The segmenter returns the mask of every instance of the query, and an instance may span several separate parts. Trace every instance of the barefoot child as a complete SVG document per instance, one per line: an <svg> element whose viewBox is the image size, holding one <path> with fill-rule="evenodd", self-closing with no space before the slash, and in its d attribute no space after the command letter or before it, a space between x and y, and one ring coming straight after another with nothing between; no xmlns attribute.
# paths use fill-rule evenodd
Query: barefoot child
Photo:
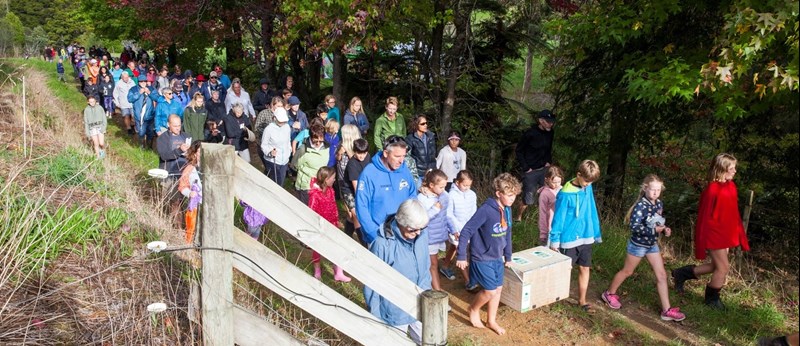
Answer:
<svg viewBox="0 0 800 346"><path fill-rule="evenodd" d="M550 248L571 258L573 266L577 264L579 269L578 283L579 289L579 306L589 314L595 311L586 300L586 294L589 284L593 244L602 242L599 219L591 184L600 177L600 170L598 164L591 160L584 160L579 164L578 171L575 178L566 183L556 197L555 210L549 238Z"/></svg>
<svg viewBox="0 0 800 346"><path fill-rule="evenodd" d="M448 181L446 175L442 170L434 169L426 173L419 191L417 198L422 204L426 211L429 218L429 222L427 227L429 244L430 269L432 280L431 285L434 290L441 290L438 274L439 270L438 259L439 251L446 251L446 244L448 237L448 230L453 228L448 225L447 211L449 203L449 195L444 191ZM455 276L450 271L448 275L444 275L450 280L454 280Z"/></svg>
<svg viewBox="0 0 800 346"><path fill-rule="evenodd" d="M318 170L316 177L312 178L310 182L310 186L308 204L309 208L316 212L326 220L336 227L338 224L338 208L335 199L335 195L333 187L336 177L334 168L326 166L322 166ZM313 250L312 257L312 262L314 266L314 277L321 280L321 255ZM335 281L346 282L350 282L351 278L345 275L342 269L334 264L334 277Z"/></svg>
<svg viewBox="0 0 800 346"><path fill-rule="evenodd" d="M457 261L456 266L462 270L469 265L470 283L478 283L484 290L476 294L468 310L471 324L477 328L485 328L480 316L480 309L487 304L487 326L501 336L506 331L495 321L502 291L504 266L510 266L512 253L511 230L512 226L511 207L521 190L521 183L509 173L502 173L492 181L495 192L495 196L486 200L462 229L458 249ZM466 259L468 241L470 245L470 263Z"/></svg>
<svg viewBox="0 0 800 346"><path fill-rule="evenodd" d="M451 230L447 252L443 260L441 270L442 274L449 277L450 275L454 276L450 267L455 257L461 231L466 223L473 216L477 209L477 197L474 191L471 190L473 179L472 174L467 170L462 170L457 173L453 184L456 188L451 188L448 194L450 198L450 203L447 212L453 229ZM466 269L461 269L462 275L465 281L465 289L470 290L476 288L478 285L469 283L469 276Z"/></svg>
<svg viewBox="0 0 800 346"><path fill-rule="evenodd" d="M663 182L657 175L651 174L645 178L636 202L629 210L626 216L626 223L629 223L632 233L627 245L627 255L625 259L624 266L612 279L609 289L600 295L602 299L611 309L620 309L622 305L616 292L625 279L632 275L642 258L646 257L655 273L657 290L661 305L661 319L667 321L683 321L685 317L678 307L671 307L669 299L667 277L657 240L660 233L670 237L671 229L665 225L665 221L663 217L663 202L658 199L663 189Z"/></svg>
<svg viewBox="0 0 800 346"><path fill-rule="evenodd" d="M550 231L555 210L555 203L557 194L562 188L561 184L563 179L563 172L558 166L552 165L547 167L544 178L544 185L538 190L539 200L539 246L548 246L548 236Z"/></svg>
<svg viewBox="0 0 800 346"><path fill-rule="evenodd" d="M101 159L105 158L105 148L104 135L107 129L107 119L102 107L97 104L97 100L95 96L89 96L87 99L87 107L83 110L84 117L85 133L92 143L94 152L97 157Z"/></svg>
<svg viewBox="0 0 800 346"><path fill-rule="evenodd" d="M191 244L193 240L196 228L196 222L199 203L202 203L202 185L197 168L200 158L200 146L202 142L196 139L191 145L186 154L187 160L187 164L183 169L181 176L178 182L178 190L183 196L189 199L188 205L185 214L185 225L186 223L185 238L187 243Z"/></svg>
<svg viewBox="0 0 800 346"><path fill-rule="evenodd" d="M738 195L736 186L732 179L736 173L736 158L729 154L721 153L712 160L709 170L708 177L709 183L700 197L697 220L695 227L695 257L699 260L704 260L708 254L711 258L710 262L705 263L698 266L690 265L673 270L672 275L675 284L675 288L679 293L683 293L685 281L697 278L702 275L711 274L711 279L705 289L705 304L715 309L725 309L724 305L720 299L720 291L725 283L730 264L728 257L729 248L741 246L742 250L749 251L749 243L743 226L738 207Z"/></svg>

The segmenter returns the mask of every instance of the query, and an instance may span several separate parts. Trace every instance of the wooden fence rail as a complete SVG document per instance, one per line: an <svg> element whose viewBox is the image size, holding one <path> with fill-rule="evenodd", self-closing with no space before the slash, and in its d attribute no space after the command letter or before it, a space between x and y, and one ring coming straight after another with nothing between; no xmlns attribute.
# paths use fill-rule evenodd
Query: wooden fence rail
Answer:
<svg viewBox="0 0 800 346"><path fill-rule="evenodd" d="M446 312L437 315L435 323L428 323L420 313L420 296L423 290L407 279L310 209L251 165L237 157L230 146L203 143L201 165L203 184L203 195L201 232L203 247L227 249L232 251L203 251L203 332L205 345L262 344L268 340L275 340L276 344L292 344L299 341L284 341L289 335L267 327L254 327L266 323L252 320L252 316L233 304L232 289L232 268L236 269L282 297L360 343L370 345L398 345L413 344L403 331L384 324L364 309L295 266L233 226L233 212L234 196L246 202L287 233L304 243L400 308L423 322L424 333L436 336L446 342ZM249 316L247 323L233 323L234 317ZM446 299L444 304L434 304L446 310ZM255 338L255 343L243 339ZM248 330L245 335L240 332L244 329Z"/></svg>

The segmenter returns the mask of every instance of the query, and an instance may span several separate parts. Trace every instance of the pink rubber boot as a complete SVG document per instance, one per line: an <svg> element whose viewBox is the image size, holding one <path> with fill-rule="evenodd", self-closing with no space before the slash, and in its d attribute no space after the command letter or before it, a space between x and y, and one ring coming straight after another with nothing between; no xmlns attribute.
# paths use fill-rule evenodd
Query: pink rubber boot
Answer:
<svg viewBox="0 0 800 346"><path fill-rule="evenodd" d="M350 282L351 278L345 275L342 269L334 264L334 277L335 281L342 282Z"/></svg>
<svg viewBox="0 0 800 346"><path fill-rule="evenodd" d="M314 277L319 280L321 280L321 266L319 262L313 263L314 265Z"/></svg>

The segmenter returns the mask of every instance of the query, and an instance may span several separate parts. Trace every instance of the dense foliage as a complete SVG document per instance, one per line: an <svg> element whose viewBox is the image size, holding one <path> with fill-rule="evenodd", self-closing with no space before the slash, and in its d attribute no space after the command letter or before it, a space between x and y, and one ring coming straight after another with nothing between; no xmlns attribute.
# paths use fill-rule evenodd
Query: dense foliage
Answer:
<svg viewBox="0 0 800 346"><path fill-rule="evenodd" d="M195 71L207 71L213 62L222 62L230 75L241 76L250 89L260 77L268 77L273 87L280 87L285 76L294 75L296 92L309 108L325 94L333 93L343 107L352 96L361 96L372 119L383 113L383 100L390 95L399 95L404 115L428 114L441 138L451 128L462 132L477 175L486 180L498 172L516 170L512 148L534 113L543 107L553 108L558 116L556 160L570 171L579 160L592 157L606 168L598 189L609 215L622 213L644 174L654 172L664 176L670 189L665 196L673 220L689 228L708 162L715 152L729 151L741 159L738 181L744 204L747 189L756 192L751 228L755 238L789 243L797 251L798 165L798 2L790 0L721 0L709 1L653 0L630 2L613 0L591 1L448 0L414 1L251 1L245 0L171 1L167 10L157 0L90 0L59 2L53 3L10 1L10 11L0 21L0 48L26 44L37 26L55 43L94 38L109 40L133 39L170 64L178 63ZM521 80L508 81L516 65L524 59L529 66L534 55L546 58L542 84L547 84L548 101L526 102L530 93L511 99L509 90L520 89ZM325 57L333 63L332 87L326 87L320 71Z"/></svg>

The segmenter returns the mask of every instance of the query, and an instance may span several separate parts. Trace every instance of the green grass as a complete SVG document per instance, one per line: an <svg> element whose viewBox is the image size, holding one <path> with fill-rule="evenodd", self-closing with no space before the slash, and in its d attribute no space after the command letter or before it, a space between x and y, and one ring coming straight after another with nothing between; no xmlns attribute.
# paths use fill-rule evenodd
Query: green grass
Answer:
<svg viewBox="0 0 800 346"><path fill-rule="evenodd" d="M758 337L768 335L782 335L791 332L789 316L776 305L783 300L797 302L797 292L792 293L787 297L783 297L770 288L770 279L764 278L760 281L737 278L732 270L721 297L727 306L727 311L710 310L703 302L704 286L709 277L687 282L687 293L684 297L676 294L670 282L670 302L688 316L683 323L705 342L728 344L752 344ZM602 229L604 242L593 247L593 264L589 291L603 292L608 286L612 278L623 266L630 229L620 224L610 224L606 222ZM623 309L626 303L637 303L657 319L660 306L655 286L655 276L647 260L643 259L632 276L625 280L618 292L622 297ZM522 223L514 223L513 242L514 252L533 247L538 237L536 209L529 209ZM614 317L602 323L592 322L594 333L607 332L611 329L620 328L627 335L639 333L620 317ZM668 275L672 269L688 264L667 259L665 264ZM582 315L577 307L565 304L556 304L570 311L569 315L578 316ZM635 339L636 343L655 344L660 343L641 335L642 339ZM671 248L671 238L662 238L662 248ZM576 285L577 275L573 269L572 285ZM795 304L790 314L797 316L798 310ZM594 296L587 296L588 301L599 300Z"/></svg>
<svg viewBox="0 0 800 346"><path fill-rule="evenodd" d="M0 221L3 229L8 230L0 233L0 252L8 254L13 259L9 262L20 267L22 273L31 273L39 271L50 263L66 250L79 251L89 242L96 242L101 234L101 214L85 207L62 206L53 211L48 210L48 201L40 198L33 199L27 196L15 185L5 186L3 197L0 201Z"/></svg>
<svg viewBox="0 0 800 346"><path fill-rule="evenodd" d="M56 98L71 107L77 112L81 112L86 105L86 98L79 92L77 82L73 81L72 70L70 64L65 64L67 83L58 81L54 63L50 63L35 59L2 59L16 66L27 66L43 73L48 77L46 83L48 87ZM125 134L118 123L110 121L108 131L114 134L105 137L109 145L109 155L118 157L132 165L142 172L146 172L149 168L156 168L158 163L158 154L151 150L141 150L131 137Z"/></svg>
<svg viewBox="0 0 800 346"><path fill-rule="evenodd" d="M68 187L75 186L87 185L91 191L93 183L89 178L93 176L102 175L103 171L103 166L85 151L80 151L68 146L68 148L54 155L49 155L34 162L34 167L27 174L35 178L45 178L57 185L62 185Z"/></svg>

